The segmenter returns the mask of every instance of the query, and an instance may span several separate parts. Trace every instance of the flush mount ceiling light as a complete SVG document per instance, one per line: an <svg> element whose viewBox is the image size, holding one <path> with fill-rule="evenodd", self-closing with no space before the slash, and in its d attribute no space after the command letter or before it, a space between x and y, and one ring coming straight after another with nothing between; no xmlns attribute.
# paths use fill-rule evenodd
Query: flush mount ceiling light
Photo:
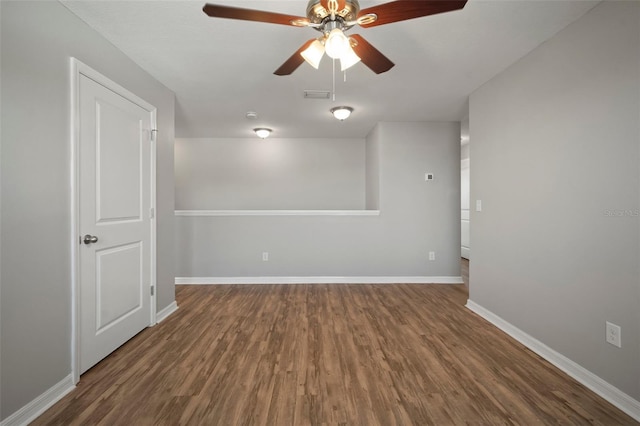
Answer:
<svg viewBox="0 0 640 426"><path fill-rule="evenodd" d="M272 130L268 128L254 128L253 130L256 134L256 135L262 139L265 139L271 135Z"/></svg>
<svg viewBox="0 0 640 426"><path fill-rule="evenodd" d="M354 110L352 107L344 106L340 106L330 109L330 111L337 120L343 121L349 117L353 111Z"/></svg>

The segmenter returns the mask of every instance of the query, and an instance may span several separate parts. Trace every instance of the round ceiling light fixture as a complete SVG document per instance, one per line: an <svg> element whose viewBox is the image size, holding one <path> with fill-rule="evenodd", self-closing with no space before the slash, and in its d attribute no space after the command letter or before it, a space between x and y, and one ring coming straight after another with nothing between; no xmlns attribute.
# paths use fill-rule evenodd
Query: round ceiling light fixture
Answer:
<svg viewBox="0 0 640 426"><path fill-rule="evenodd" d="M336 106L338 107L331 108L330 111L337 120L343 121L349 117L353 111L354 110L352 107L346 106Z"/></svg>
<svg viewBox="0 0 640 426"><path fill-rule="evenodd" d="M262 139L265 139L271 135L272 129L266 128L254 128L253 130L256 134L256 135Z"/></svg>

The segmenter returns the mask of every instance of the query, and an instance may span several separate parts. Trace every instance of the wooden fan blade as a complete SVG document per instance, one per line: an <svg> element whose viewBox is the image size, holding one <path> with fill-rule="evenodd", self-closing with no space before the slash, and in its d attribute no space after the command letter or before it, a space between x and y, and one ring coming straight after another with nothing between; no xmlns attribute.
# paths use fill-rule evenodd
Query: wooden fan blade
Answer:
<svg viewBox="0 0 640 426"><path fill-rule="evenodd" d="M358 17L368 14L373 14L377 15L377 20L369 23L361 24L362 27L367 28L410 19L461 9L465 6L467 0L398 0L364 9L359 12Z"/></svg>
<svg viewBox="0 0 640 426"><path fill-rule="evenodd" d="M335 7L336 7L335 13L341 11L345 8L346 4L346 0L321 0L321 5L329 12L331 12L331 3L335 2L336 3Z"/></svg>
<svg viewBox="0 0 640 426"><path fill-rule="evenodd" d="M288 59L273 73L280 76L289 75L294 71L305 61L301 54L304 50L308 48L316 39L315 38L307 41Z"/></svg>
<svg viewBox="0 0 640 426"><path fill-rule="evenodd" d="M206 4L203 8L204 13L211 17L243 20L270 23L293 26L306 26L309 22L308 18L257 10L240 8L228 6L210 4Z"/></svg>
<svg viewBox="0 0 640 426"><path fill-rule="evenodd" d="M352 47L357 56L361 58L361 62L364 64L377 74L383 73L391 69L395 64L369 43L361 36L357 34L349 36L357 43L352 43Z"/></svg>

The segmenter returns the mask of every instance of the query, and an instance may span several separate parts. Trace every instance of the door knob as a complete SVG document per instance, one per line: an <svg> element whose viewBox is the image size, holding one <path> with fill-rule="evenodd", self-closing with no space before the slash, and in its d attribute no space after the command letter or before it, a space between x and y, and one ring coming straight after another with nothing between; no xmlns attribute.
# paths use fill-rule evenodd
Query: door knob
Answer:
<svg viewBox="0 0 640 426"><path fill-rule="evenodd" d="M88 244L95 243L98 241L98 237L87 234L86 234L83 239L84 244Z"/></svg>

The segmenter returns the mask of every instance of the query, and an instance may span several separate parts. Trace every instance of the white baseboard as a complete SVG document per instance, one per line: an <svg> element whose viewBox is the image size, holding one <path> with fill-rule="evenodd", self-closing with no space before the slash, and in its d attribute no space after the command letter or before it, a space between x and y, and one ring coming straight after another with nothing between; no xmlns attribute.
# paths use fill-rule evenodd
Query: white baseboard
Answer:
<svg viewBox="0 0 640 426"><path fill-rule="evenodd" d="M407 284L464 284L461 276L398 276L394 277L384 276L371 276L367 277L361 276L342 277L336 276L315 276L295 277L288 276L284 277L175 277L175 285L188 284L197 285L240 284L396 284L400 283Z"/></svg>
<svg viewBox="0 0 640 426"><path fill-rule="evenodd" d="M75 388L71 373L52 387L4 420L0 422L0 426L19 426L26 425L34 420Z"/></svg>
<svg viewBox="0 0 640 426"><path fill-rule="evenodd" d="M466 307L494 325L564 372L636 420L640 422L640 402L636 400L583 367L544 344L483 307L468 299Z"/></svg>
<svg viewBox="0 0 640 426"><path fill-rule="evenodd" d="M178 310L178 306L176 301L174 301L166 307L156 313L156 323L159 323L168 317L176 311Z"/></svg>

